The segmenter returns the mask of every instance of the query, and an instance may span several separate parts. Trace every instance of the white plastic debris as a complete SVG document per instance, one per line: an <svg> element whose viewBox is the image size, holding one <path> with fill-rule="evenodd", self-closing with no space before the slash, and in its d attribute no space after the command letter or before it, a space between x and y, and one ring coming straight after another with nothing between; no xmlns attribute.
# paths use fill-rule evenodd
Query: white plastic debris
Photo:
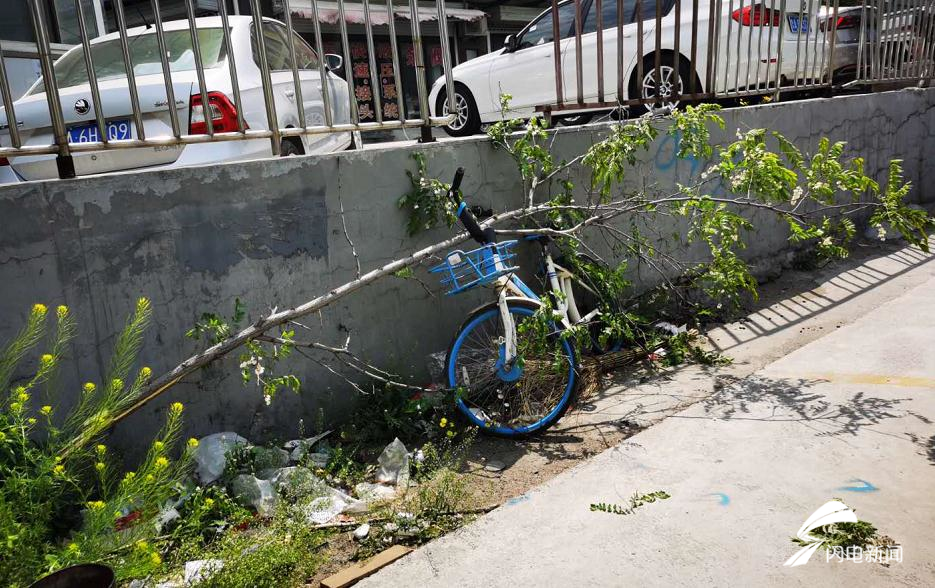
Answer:
<svg viewBox="0 0 935 588"><path fill-rule="evenodd" d="M212 559L205 560L195 560L186 562L184 573L184 581L187 586L191 586L206 580L209 576L215 573L224 567L224 560Z"/></svg>
<svg viewBox="0 0 935 588"><path fill-rule="evenodd" d="M261 515L266 516L272 514L278 502L279 498L271 482L267 480L261 480L251 475L243 474L237 476L231 483L230 490L234 497L243 504L251 506Z"/></svg>
<svg viewBox="0 0 935 588"><path fill-rule="evenodd" d="M305 454L306 463L317 468L325 468L328 464L331 458L330 454L321 452L316 452L312 453Z"/></svg>
<svg viewBox="0 0 935 588"><path fill-rule="evenodd" d="M664 321L659 321L654 326L658 329L665 331L672 335L677 335L682 333L687 332L687 323L680 326L675 326L674 324Z"/></svg>
<svg viewBox="0 0 935 588"><path fill-rule="evenodd" d="M429 354L426 358L426 365L433 383L437 383L439 384L448 382L445 374L447 357L447 350Z"/></svg>
<svg viewBox="0 0 935 588"><path fill-rule="evenodd" d="M409 455L403 443L396 437L393 442L386 446L384 450L378 458L379 468L376 475L377 482L393 484L404 487L408 485L409 477Z"/></svg>
<svg viewBox="0 0 935 588"><path fill-rule="evenodd" d="M326 496L322 496L311 501L305 510L306 517L308 521L314 524L324 524L329 522L339 514L346 512L355 513L367 512L367 505L362 501L355 499L336 489L329 488L330 493Z"/></svg>
<svg viewBox="0 0 935 588"><path fill-rule="evenodd" d="M485 469L489 471L495 472L499 472L505 469L505 463L495 460L491 460L485 465Z"/></svg>
<svg viewBox="0 0 935 588"><path fill-rule="evenodd" d="M363 482L356 485L354 489L355 493L360 500L368 503L391 498L396 495L396 488L386 485Z"/></svg>
<svg viewBox="0 0 935 588"><path fill-rule="evenodd" d="M161 532L165 528L171 523L180 518L180 514L178 510L172 506L161 511L155 521L157 532Z"/></svg>
<svg viewBox="0 0 935 588"><path fill-rule="evenodd" d="M333 431L329 430L309 438L292 440L288 441L283 445L284 449L290 452L290 457L293 462L301 460L305 454L311 450L316 443L329 435Z"/></svg>
<svg viewBox="0 0 935 588"><path fill-rule="evenodd" d="M413 455L413 458L415 462L420 464L424 462L425 458L425 457L424 453L422 449L418 449Z"/></svg>
<svg viewBox="0 0 935 588"><path fill-rule="evenodd" d="M221 432L201 438L194 452L194 459L196 466L196 474L201 484L206 485L215 481L223 474L226 464L226 453L236 445L249 443L246 439L233 432Z"/></svg>
<svg viewBox="0 0 935 588"><path fill-rule="evenodd" d="M353 534L354 538L359 541L365 539L369 534L371 528L369 524L365 523L355 529Z"/></svg>

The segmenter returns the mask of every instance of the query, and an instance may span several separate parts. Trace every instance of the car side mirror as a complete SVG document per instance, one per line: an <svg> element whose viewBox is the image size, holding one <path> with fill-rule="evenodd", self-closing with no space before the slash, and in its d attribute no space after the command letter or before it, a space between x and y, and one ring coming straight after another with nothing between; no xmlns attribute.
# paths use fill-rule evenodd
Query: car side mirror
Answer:
<svg viewBox="0 0 935 588"><path fill-rule="evenodd" d="M343 66L343 57L339 55L335 54L325 54L325 61L327 69L334 72L341 70Z"/></svg>
<svg viewBox="0 0 935 588"><path fill-rule="evenodd" d="M516 49L517 43L515 35L511 34L505 38L504 47L506 52L514 52Z"/></svg>

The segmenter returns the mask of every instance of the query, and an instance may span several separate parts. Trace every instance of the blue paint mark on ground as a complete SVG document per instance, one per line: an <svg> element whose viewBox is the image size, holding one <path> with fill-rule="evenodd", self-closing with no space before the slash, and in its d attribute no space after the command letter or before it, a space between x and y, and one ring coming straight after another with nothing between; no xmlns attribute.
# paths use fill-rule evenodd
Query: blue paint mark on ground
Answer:
<svg viewBox="0 0 935 588"><path fill-rule="evenodd" d="M529 500L529 496L524 494L510 499L506 503L509 507L520 503Z"/></svg>
<svg viewBox="0 0 935 588"><path fill-rule="evenodd" d="M708 496L714 496L718 497L720 506L728 506L730 503L730 498L727 494L723 493L713 493Z"/></svg>
<svg viewBox="0 0 935 588"><path fill-rule="evenodd" d="M859 485L844 486L837 488L835 490L864 493L879 491L879 489L871 483L862 479L854 479L848 480L848 484L857 484Z"/></svg>

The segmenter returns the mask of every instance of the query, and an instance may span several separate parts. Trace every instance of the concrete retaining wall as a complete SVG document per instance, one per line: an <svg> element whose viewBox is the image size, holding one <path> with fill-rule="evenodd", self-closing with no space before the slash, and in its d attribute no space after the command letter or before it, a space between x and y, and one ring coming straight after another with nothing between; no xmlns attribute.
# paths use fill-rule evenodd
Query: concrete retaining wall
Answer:
<svg viewBox="0 0 935 588"><path fill-rule="evenodd" d="M252 319L269 308L296 305L354 277L356 269L338 212L343 205L347 227L365 271L446 236L445 227L412 239L405 235L405 215L397 209L396 199L410 188L404 170L413 169L412 152L425 152L430 173L447 180L458 165L468 169L463 187L474 202L503 211L520 201L518 176L512 163L481 137L424 146L396 146L317 157L303 157L200 168L148 172L0 187L0 340L7 340L20 326L31 303L68 304L77 314L81 334L64 371L65 394L73 393L81 381L101 379L113 340L137 296L151 297L156 315L140 360L158 373L191 354L197 345L182 336L204 310L230 314L236 297L246 302ZM869 172L883 179L890 158L902 158L917 199L933 201L935 176L926 163L935 152L933 141L935 90L908 91L768 105L725 111L727 129L715 138L728 141L738 129L761 127L779 130L807 151L823 136L848 141L851 153L865 156ZM327 421L345 415L354 399L347 386L307 360L293 364L303 383L302 395L285 394L267 408L258 389L240 384L236 358L228 358L181 385L116 428L114 443L132 450L134 439L147 435L162 423L166 403L178 400L187 404L186 435L233 429L250 438L293 436L304 417L307 429L323 416ZM393 277L356 294L306 322L322 341L341 344L350 332L352 348L377 363L424 379L424 354L444 348L466 311L483 299L483 293L430 299L421 285ZM673 138L660 139L627 181L666 188L701 172L705 163L676 160ZM605 135L606 126L562 130L554 144L558 158L571 158ZM753 257L774 256L786 243L781 224L762 223L748 253ZM416 273L437 291L435 280L420 270ZM670 235L674 227L656 227Z"/></svg>

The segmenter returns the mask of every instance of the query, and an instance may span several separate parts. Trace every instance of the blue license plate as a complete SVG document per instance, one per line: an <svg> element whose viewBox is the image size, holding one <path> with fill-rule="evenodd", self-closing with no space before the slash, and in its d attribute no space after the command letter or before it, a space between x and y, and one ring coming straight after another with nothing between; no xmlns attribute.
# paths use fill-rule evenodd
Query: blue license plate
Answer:
<svg viewBox="0 0 935 588"><path fill-rule="evenodd" d="M799 33L799 23L800 19L798 14L789 14L788 17L790 32L795 33ZM803 15L801 19L801 25L802 33L809 33L809 18L807 15Z"/></svg>
<svg viewBox="0 0 935 588"><path fill-rule="evenodd" d="M70 143L78 143L101 142L101 137L97 123L90 123L73 127L68 129ZM121 140L128 140L132 138L131 127L129 120L114 120L106 122L107 134L108 141Z"/></svg>

